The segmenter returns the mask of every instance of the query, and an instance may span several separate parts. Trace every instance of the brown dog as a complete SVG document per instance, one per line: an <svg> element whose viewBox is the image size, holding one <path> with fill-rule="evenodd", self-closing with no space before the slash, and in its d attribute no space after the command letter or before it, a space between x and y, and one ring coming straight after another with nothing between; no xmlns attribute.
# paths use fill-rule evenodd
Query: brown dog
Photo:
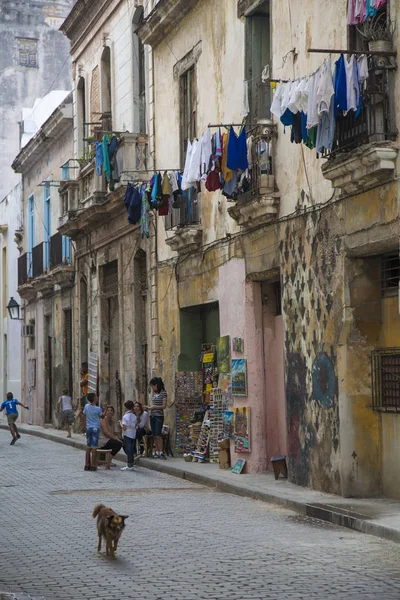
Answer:
<svg viewBox="0 0 400 600"><path fill-rule="evenodd" d="M115 558L115 553L117 549L119 539L125 526L125 520L127 516L118 515L117 513L110 508L105 507L103 504L99 504L94 507L93 515L94 519L97 515L98 543L98 552L101 552L101 545L102 537L104 537L106 542L106 554L112 556L110 557Z"/></svg>

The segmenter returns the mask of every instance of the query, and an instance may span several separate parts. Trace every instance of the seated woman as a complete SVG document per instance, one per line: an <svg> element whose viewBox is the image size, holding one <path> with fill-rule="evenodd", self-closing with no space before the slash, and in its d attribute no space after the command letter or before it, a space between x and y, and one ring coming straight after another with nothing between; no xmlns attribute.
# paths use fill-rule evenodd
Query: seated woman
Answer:
<svg viewBox="0 0 400 600"><path fill-rule="evenodd" d="M109 405L105 410L105 414L100 420L100 426L101 428L98 449L107 449L111 450L111 456L113 457L121 450L122 446L122 441L118 438L116 426L114 422L114 410L113 406Z"/></svg>
<svg viewBox="0 0 400 600"><path fill-rule="evenodd" d="M139 445L138 450L135 443L135 455L137 451L142 455L144 454L144 450L143 437L148 434L150 434L149 417L148 412L144 411L142 404L139 402L134 403L134 412L137 418L138 426L136 432L136 439Z"/></svg>

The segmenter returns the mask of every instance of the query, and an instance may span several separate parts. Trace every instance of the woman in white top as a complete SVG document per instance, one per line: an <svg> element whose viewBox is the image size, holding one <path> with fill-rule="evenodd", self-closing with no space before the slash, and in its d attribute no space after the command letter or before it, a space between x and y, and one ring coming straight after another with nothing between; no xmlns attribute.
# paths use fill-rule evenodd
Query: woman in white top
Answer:
<svg viewBox="0 0 400 600"><path fill-rule="evenodd" d="M70 398L68 388L64 388L60 397L58 401L58 408L61 412L61 422L63 426L65 426L67 433L67 437L70 438L71 436L71 424L73 424L75 419L71 396Z"/></svg>
<svg viewBox="0 0 400 600"><path fill-rule="evenodd" d="M135 447L135 455L137 452L141 455L144 455L144 450L143 437L148 434L150 430L149 423L149 416L148 412L144 410L142 405L139 401L134 404L134 413L137 417L137 421L136 440L138 440L139 447L137 449L137 441Z"/></svg>

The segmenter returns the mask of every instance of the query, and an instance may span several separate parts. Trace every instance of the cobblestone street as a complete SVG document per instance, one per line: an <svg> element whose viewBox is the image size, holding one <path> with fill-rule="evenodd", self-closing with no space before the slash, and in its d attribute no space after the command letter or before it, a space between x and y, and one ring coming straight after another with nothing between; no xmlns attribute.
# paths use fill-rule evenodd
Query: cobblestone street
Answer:
<svg viewBox="0 0 400 600"><path fill-rule="evenodd" d="M400 596L400 546L304 517L285 509L220 492L142 468L133 473L118 470L91 472L83 472L83 453L72 448L29 436L23 436L13 448L9 446L10 437L6 431L0 431L0 457L1 461L0 498L1 513L0 592L22 592L52 600L82 599L201 600L304 600L333 598L337 600L397 600ZM96 524L90 513L99 501L129 516L115 562L97 552Z"/></svg>

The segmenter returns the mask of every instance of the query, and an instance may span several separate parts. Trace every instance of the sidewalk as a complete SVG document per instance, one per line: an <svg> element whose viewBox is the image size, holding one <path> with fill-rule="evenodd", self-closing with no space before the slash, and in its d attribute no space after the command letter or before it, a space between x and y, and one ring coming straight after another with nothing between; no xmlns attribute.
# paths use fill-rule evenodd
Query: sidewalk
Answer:
<svg viewBox="0 0 400 600"><path fill-rule="evenodd" d="M166 461L141 458L139 465L151 469L215 488L221 491L287 507L301 514L331 522L335 524L396 542L400 542L400 502L383 498L347 499L297 486L283 479L275 480L272 473L235 475L229 470L222 470L215 464L186 463L182 458L170 458ZM67 438L65 431L42 427L18 424L21 434L28 434L70 446L82 450L86 448L84 435L74 434L71 439ZM5 418L0 416L0 429L8 429ZM125 457L121 455L115 459L125 463Z"/></svg>

